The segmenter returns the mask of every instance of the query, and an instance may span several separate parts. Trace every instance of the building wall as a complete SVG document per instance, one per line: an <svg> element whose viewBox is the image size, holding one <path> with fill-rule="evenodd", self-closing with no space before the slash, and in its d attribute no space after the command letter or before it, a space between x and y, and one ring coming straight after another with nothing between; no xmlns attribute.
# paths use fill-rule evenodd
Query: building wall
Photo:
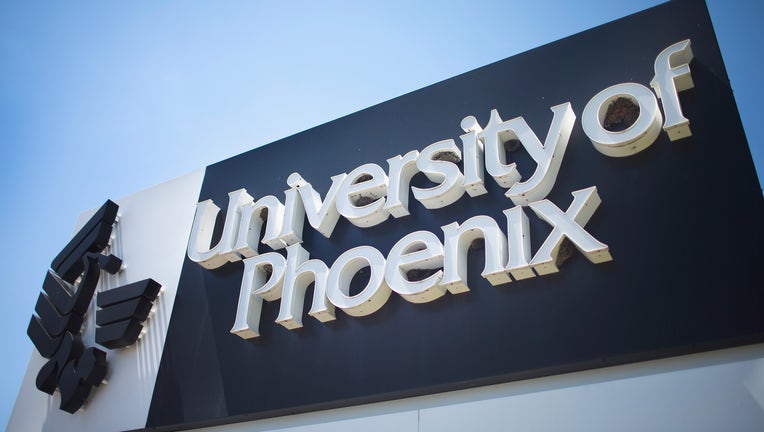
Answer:
<svg viewBox="0 0 764 432"><path fill-rule="evenodd" d="M113 276L101 274L100 292L151 277L164 286L143 338L127 349L109 350L107 382L94 390L83 410L72 416L58 409L60 396L38 392L33 381L45 360L34 352L8 429L14 431L121 431L156 426L164 430L302 412L321 407L343 408L227 425L207 430L365 430L764 430L764 300L760 267L764 204L704 5L694 0L664 5L454 78L213 165L157 187L118 200L121 216L114 228L113 252L125 260L126 269ZM550 101L567 101L571 149L549 182L561 185L543 193L551 206L570 202L570 193L599 191L606 203L591 226L593 237L604 239L599 258L578 262L551 276L535 267L538 276L499 291L473 270L470 296L448 297L444 303L412 305L396 295L377 317L328 325L312 320L293 333L275 324L275 302L256 310L264 339L244 341L229 332L241 291L244 306L260 299L247 296L240 263L217 269L239 258L217 249L211 258L184 259L197 201L210 199L224 207L232 192L247 187L258 197L282 193L286 185L306 191L309 186L287 173L298 172L325 192L331 175L420 149L453 132L465 114L522 111L531 125L548 124ZM503 223L509 206L526 204L507 201L503 188L491 183L484 194L444 210L418 206L401 223L358 228L346 220L330 242L315 229L296 239L317 259L336 258L351 248L371 244L385 252L414 230L436 231L481 214ZM623 84L650 102L653 130L651 149L632 158L607 158L590 146L589 133L576 127L573 105L581 109L603 85L628 79L643 85ZM683 105L693 122L692 137L673 142L660 128L657 99L645 85L653 81L655 55L678 45L692 63L692 85ZM587 371L358 406L349 404L427 393L433 389L453 389L583 369ZM538 251L551 228L536 220L529 230L514 231L514 238L534 239L529 246ZM599 366L744 344L754 345L606 368ZM709 205L709 198L720 197L746 210L721 230L718 223L730 220L727 205ZM226 217L246 238L252 229L236 220L245 211L234 201ZM91 305L82 337L87 346L94 346L95 306ZM592 198L586 211L572 225L585 224L600 202ZM542 164L517 156L518 167L537 168ZM623 49L602 56L602 40ZM617 252L613 264L602 264L608 247ZM500 148L494 139L492 162L501 162ZM575 72L561 75L575 59L579 64ZM196 264L213 258L210 272ZM287 300L274 290L266 300ZM635 39L643 28L662 28ZM504 257L497 275L507 277ZM710 171L725 181L707 181ZM633 144L623 135L618 145Z"/></svg>
<svg viewBox="0 0 764 432"><path fill-rule="evenodd" d="M764 430L764 343L745 347L600 369L589 371L375 404L202 429L206 432L279 431L287 432L362 431L441 432L474 430L487 431L649 431L759 431Z"/></svg>
<svg viewBox="0 0 764 432"><path fill-rule="evenodd" d="M244 431L400 431L527 430L541 431L566 430L679 430L712 431L721 430L764 431L764 343L736 348L452 392L338 409L225 425L200 430L225 432ZM189 231L204 171L200 170L175 180L119 200L121 218L116 229L115 249L126 258L127 269L111 280L103 276L99 290L151 276L161 281L164 291L158 302L157 312L147 323L148 333L131 348L109 352L110 370L107 383L95 390L86 408L72 416L58 409L58 394L49 396L35 389L34 378L45 360L34 351L8 427L8 431L117 431L144 428L175 294ZM93 343L93 309L82 333L86 346ZM83 224L91 214L86 211L78 223Z"/></svg>
<svg viewBox="0 0 764 432"><path fill-rule="evenodd" d="M109 368L105 383L93 390L85 407L74 415L59 410L60 396L58 391L51 397L35 388L35 377L46 360L34 349L8 427L8 431L117 431L143 428L151 399L167 332L196 203L205 169L200 169L179 178L115 201L119 206L119 220L114 227L112 253L124 258L125 269L114 276L102 271L97 291L102 291L151 277L160 283L164 289L154 305L154 313L143 326L147 333L131 347L106 352ZM82 340L85 346L94 346L95 305L92 301L83 326ZM92 211L81 214L74 233L93 215Z"/></svg>

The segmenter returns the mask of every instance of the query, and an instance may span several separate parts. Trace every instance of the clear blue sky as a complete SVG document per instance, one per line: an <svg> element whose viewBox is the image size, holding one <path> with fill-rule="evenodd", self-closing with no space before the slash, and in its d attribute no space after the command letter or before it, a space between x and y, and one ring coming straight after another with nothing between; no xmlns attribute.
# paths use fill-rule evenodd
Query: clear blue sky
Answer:
<svg viewBox="0 0 764 432"><path fill-rule="evenodd" d="M51 259L68 240L78 214L111 198L116 199L244 151L450 77L655 5L657 1L617 1L607 0L510 2L506 1L443 1L436 6L412 1L384 1L372 6L355 2L306 2L286 7L283 2L227 1L108 2L1 0L0 5L0 182L2 194L0 266L4 279L0 318L4 332L0 371L0 426L6 425L33 346L26 336L26 327ZM760 1L709 0L709 7L760 177L764 166L764 125L760 118L763 95L761 79L764 7Z"/></svg>

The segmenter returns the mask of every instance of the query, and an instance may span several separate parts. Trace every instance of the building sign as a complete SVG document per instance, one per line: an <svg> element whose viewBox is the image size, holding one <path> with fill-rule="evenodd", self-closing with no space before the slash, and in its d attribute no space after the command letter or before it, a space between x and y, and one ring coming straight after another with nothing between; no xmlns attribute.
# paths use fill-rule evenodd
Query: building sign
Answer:
<svg viewBox="0 0 764 432"><path fill-rule="evenodd" d="M184 257L161 354L145 426L152 430L176 430L362 404L597 368L764 341L764 279L760 270L764 202L707 10L701 1L671 2L453 78L209 166L204 172ZM139 298L135 290L119 295L98 294L99 317L112 307ZM118 321L113 317L100 321L106 326Z"/></svg>
<svg viewBox="0 0 764 432"><path fill-rule="evenodd" d="M39 390L52 395L56 390L60 390L60 409L72 414L83 407L93 387L100 386L106 375L108 366L106 352L96 347L85 348L79 333L100 278L101 269L113 275L122 269L122 259L112 254L107 255L100 253L110 248L113 226L117 221L118 205L108 200L82 228L54 259L43 283L44 292L39 295L27 332L39 354L48 359L37 375L36 386ZM110 349L124 348L135 343L138 339L161 286L151 278L98 293L97 302L95 340L100 346Z"/></svg>
<svg viewBox="0 0 764 432"><path fill-rule="evenodd" d="M288 329L302 328L302 311L307 285L314 284L310 315L322 322L336 320L335 306L352 316L366 316L379 310L394 291L412 303L427 303L445 295L467 292L467 252L477 241L485 251L482 277L495 286L557 272L574 247L595 264L612 260L608 247L583 229L601 202L595 185L572 193L573 202L565 212L546 199L556 181L576 117L569 101L552 107L553 117L543 144L522 116L504 122L494 108L485 127L481 127L473 115L460 121L465 134L460 136L465 157L452 138L430 144L421 152L414 150L387 159L388 171L373 162L331 177L332 184L324 198L297 172L287 178L286 206L273 194L254 201L244 188L230 192L223 231L216 247L210 245L219 209L211 199L198 204L188 248L188 258L209 270L243 260L244 267L236 320L231 331L246 339L257 336L263 300L281 300L277 322ZM637 83L622 83L607 88L590 99L583 112L583 129L597 150L610 157L629 157L645 150L656 141L662 127L671 141L690 138L689 120L683 116L678 91L693 88L689 64L692 59L691 40L684 40L665 48L654 61L653 91ZM466 193L472 197L488 194L485 184L486 170L514 206L503 211L508 223L506 235L489 216L479 215L443 226L444 242L430 231L418 231L408 234L394 245L386 260L373 246L360 246L342 253L329 269L321 260L308 260L309 252L302 247L304 222L329 239L341 216L357 228L376 227L392 217L409 217L409 189L424 208L436 211L458 202ZM553 229L531 259L528 219L522 208L526 205L541 219ZM529 178L523 178L515 163L506 160L522 147L536 164ZM366 267L370 278L361 292L350 295L352 278ZM416 174L423 174L434 186L423 188L409 185ZM260 242L275 250L286 249L286 257L276 252L258 253ZM661 98L666 118L664 122L655 93Z"/></svg>
<svg viewBox="0 0 764 432"><path fill-rule="evenodd" d="M761 194L707 12L697 1L663 5L414 92L208 167L189 243L174 314L148 420L148 427L237 421L350 405L554 374L761 341L764 329L762 277L756 269L763 211Z"/></svg>

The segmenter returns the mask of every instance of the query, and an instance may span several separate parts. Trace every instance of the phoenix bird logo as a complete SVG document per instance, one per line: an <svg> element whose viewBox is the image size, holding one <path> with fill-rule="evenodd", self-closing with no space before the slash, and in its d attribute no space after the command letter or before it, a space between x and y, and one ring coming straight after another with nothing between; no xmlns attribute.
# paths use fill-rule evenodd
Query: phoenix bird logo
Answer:
<svg viewBox="0 0 764 432"><path fill-rule="evenodd" d="M35 308L36 315L32 315L26 332L39 353L48 360L36 376L36 388L52 396L57 388L61 395L60 409L73 414L84 405L93 387L98 386L104 381L108 368L106 352L96 347L85 347L79 335L85 316L95 292L102 270L115 275L122 269L122 259L112 254L102 254L109 244L113 227L117 223L118 205L108 199L104 204L53 260L44 280ZM151 278L105 291L97 294L96 329L95 340L98 345L111 350L127 347L137 341L160 289L161 285Z"/></svg>

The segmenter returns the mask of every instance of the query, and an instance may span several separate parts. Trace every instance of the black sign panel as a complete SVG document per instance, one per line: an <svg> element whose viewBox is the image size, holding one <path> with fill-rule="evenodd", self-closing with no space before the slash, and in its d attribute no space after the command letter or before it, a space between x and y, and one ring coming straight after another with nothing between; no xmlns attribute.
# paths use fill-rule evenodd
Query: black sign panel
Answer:
<svg viewBox="0 0 764 432"><path fill-rule="evenodd" d="M388 158L463 134L460 121L473 114L483 126L494 108L506 119L522 116L542 141L552 120L550 107L569 101L577 117L557 180L547 198L564 211L571 204L571 192L596 186L603 201L584 228L609 247L614 261L595 265L577 252L556 273L494 286L480 276L485 257L479 248L469 254L469 292L415 305L394 294L378 312L354 318L338 310L336 320L325 324L307 316L313 289L307 290L303 328L291 331L275 323L280 302L264 302L259 338L245 340L231 333L244 268L240 261L210 271L186 258L146 427L165 429L226 423L359 404L569 372L764 341L764 278L760 270L764 203L706 7L699 1L677 1L657 7L476 70L207 167L200 197L225 209L229 192L245 187L255 199L271 194L283 200L287 176L297 171L324 195L331 185L330 177L372 162L386 168ZM614 84L633 82L650 87L655 57L668 46L690 38L694 57L690 65L694 88L679 93L682 109L691 123L692 137L671 142L663 131L653 145L636 155L620 158L604 156L595 149L580 125L584 106L597 93ZM505 228L504 210L515 206L487 175L488 194L473 198L465 194L458 202L438 210L428 210L412 198L409 207L411 215L362 229L341 218L329 240L305 224L302 247L329 266L346 250L370 244L386 255L398 240L417 229L431 231L443 239L442 226L486 214ZM552 228L528 210L531 251L537 251ZM523 149L513 156L524 179L532 174L536 163ZM426 187L433 184L418 173L412 184ZM224 214L220 214L214 239L219 238Z"/></svg>

